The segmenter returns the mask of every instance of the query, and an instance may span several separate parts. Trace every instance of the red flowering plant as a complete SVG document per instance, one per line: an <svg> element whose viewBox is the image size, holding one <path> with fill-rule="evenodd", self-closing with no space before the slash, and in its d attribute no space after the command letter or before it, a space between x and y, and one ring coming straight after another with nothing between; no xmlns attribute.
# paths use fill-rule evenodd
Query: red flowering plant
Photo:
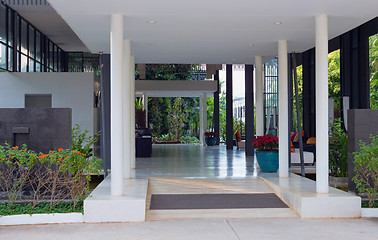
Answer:
<svg viewBox="0 0 378 240"><path fill-rule="evenodd" d="M205 137L217 137L218 135L218 133L211 131L207 131L204 133Z"/></svg>
<svg viewBox="0 0 378 240"><path fill-rule="evenodd" d="M274 137L270 135L266 135L262 136L257 136L254 140L253 138L252 144L256 150L263 151L277 151L278 149L278 137Z"/></svg>

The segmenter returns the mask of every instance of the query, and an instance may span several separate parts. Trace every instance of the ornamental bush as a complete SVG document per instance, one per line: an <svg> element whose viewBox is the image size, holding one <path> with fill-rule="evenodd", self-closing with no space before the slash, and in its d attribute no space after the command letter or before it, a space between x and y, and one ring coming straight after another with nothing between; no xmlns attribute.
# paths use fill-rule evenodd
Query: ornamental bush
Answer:
<svg viewBox="0 0 378 240"><path fill-rule="evenodd" d="M6 142L3 147L0 144L0 199L5 199L11 204L17 202L30 200L33 208L41 201L48 201L51 208L63 200L70 200L74 202L74 206L84 198L89 184L91 174L98 174L102 167L102 160L94 156L90 157L91 154L86 145L81 148L86 151L82 152L72 149L65 149L61 148L49 151L49 153L37 153L28 149L26 145L12 147Z"/></svg>
<svg viewBox="0 0 378 240"><path fill-rule="evenodd" d="M371 142L370 144L366 144L361 141L359 142L360 150L359 152L354 152L355 175L353 179L360 194L368 196L369 202L369 207L373 207L374 203L378 190L378 136L370 136Z"/></svg>

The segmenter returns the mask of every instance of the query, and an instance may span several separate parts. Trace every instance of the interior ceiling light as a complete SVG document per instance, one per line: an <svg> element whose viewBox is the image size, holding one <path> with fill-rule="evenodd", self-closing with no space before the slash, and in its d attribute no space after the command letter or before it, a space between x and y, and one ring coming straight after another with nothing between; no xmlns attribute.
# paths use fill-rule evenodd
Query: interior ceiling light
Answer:
<svg viewBox="0 0 378 240"><path fill-rule="evenodd" d="M249 47L254 47L256 45L252 44L249 44Z"/></svg>
<svg viewBox="0 0 378 240"><path fill-rule="evenodd" d="M273 23L276 25L281 25L283 23L280 21L278 21Z"/></svg>
<svg viewBox="0 0 378 240"><path fill-rule="evenodd" d="M236 61L236 58L233 58L232 61Z"/></svg>
<svg viewBox="0 0 378 240"><path fill-rule="evenodd" d="M156 21L154 20L150 20L146 22L149 24L156 24Z"/></svg>

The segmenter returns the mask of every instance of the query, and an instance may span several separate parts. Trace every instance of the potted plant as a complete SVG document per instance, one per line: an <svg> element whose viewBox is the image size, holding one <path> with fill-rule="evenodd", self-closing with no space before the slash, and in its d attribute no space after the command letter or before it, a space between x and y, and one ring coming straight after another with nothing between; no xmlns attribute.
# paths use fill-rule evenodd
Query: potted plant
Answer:
<svg viewBox="0 0 378 240"><path fill-rule="evenodd" d="M266 135L262 136L257 136L252 142L252 144L256 150L256 154L258 163L262 172L276 172L278 169L278 138L270 135Z"/></svg>
<svg viewBox="0 0 378 240"><path fill-rule="evenodd" d="M205 141L208 146L214 146L216 143L218 134L215 132L211 131L207 131L204 133L205 137Z"/></svg>
<svg viewBox="0 0 378 240"><path fill-rule="evenodd" d="M378 191L378 136L370 136L371 144L366 144L360 140L359 144L360 150L359 152L354 152L354 160L355 168L354 166L355 175L352 180L356 183L357 191L362 195L367 195L368 201L368 206L364 206L372 209L363 209L362 214L377 217L378 215L378 205L376 199ZM363 213L366 212L366 214Z"/></svg>

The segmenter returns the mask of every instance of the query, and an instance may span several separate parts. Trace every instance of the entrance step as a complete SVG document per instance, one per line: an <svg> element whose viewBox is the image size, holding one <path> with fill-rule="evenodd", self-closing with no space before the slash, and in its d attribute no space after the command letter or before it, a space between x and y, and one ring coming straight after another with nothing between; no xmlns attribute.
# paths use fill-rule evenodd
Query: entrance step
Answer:
<svg viewBox="0 0 378 240"><path fill-rule="evenodd" d="M158 220L187 219L232 219L292 217L298 217L295 212L279 199L267 186L263 180L259 178L237 179L182 179L150 178L147 197L146 219L151 221Z"/></svg>

